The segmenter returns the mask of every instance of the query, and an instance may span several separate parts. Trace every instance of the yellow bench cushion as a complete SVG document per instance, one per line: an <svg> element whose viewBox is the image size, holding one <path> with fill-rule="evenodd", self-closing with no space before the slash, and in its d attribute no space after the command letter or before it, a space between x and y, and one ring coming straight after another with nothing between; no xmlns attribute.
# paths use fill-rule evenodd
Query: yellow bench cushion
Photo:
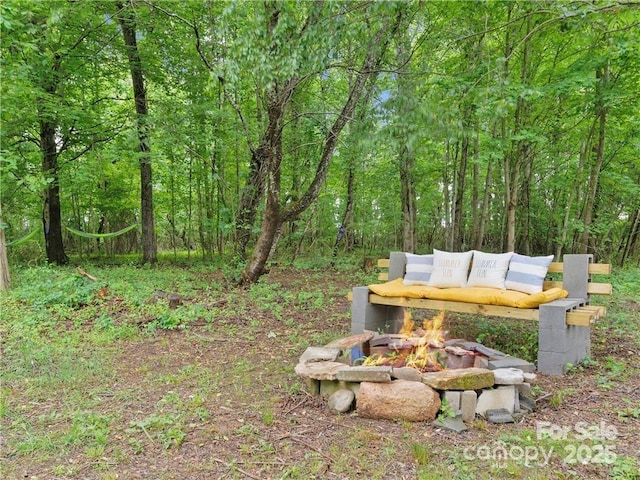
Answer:
<svg viewBox="0 0 640 480"><path fill-rule="evenodd" d="M555 287L535 294L529 294L517 291L483 287L441 288L420 285L404 286L402 277L386 283L369 285L369 290L377 295L389 297L424 298L438 300L457 301L461 302L503 306L519 308L536 308L541 304L550 302L554 300L567 297L568 292L560 288Z"/></svg>

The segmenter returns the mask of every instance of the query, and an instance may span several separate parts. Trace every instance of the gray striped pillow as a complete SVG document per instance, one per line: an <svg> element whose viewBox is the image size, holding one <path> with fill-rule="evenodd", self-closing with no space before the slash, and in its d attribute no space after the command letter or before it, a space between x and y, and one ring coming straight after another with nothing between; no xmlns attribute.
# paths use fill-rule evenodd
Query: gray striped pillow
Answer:
<svg viewBox="0 0 640 480"><path fill-rule="evenodd" d="M538 293L543 290L543 283L549 267L553 259L553 255L536 257L527 256L514 253L511 259L506 277L505 285L507 289L519 291L530 294Z"/></svg>
<svg viewBox="0 0 640 480"><path fill-rule="evenodd" d="M433 268L433 254L421 255L406 253L406 261L405 274L403 280L403 285L407 286L414 285L427 285L430 279Z"/></svg>

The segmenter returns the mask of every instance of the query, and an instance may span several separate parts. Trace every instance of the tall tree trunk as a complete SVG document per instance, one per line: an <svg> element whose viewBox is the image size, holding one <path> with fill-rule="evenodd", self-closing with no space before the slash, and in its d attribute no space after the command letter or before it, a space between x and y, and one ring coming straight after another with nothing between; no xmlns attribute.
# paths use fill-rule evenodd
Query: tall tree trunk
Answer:
<svg viewBox="0 0 640 480"><path fill-rule="evenodd" d="M598 126L598 141L595 150L595 158L590 169L587 196L585 200L584 215L584 228L582 234L580 245L580 253L587 253L589 250L590 236L590 231L594 216L594 209L601 171L604 158L604 153L606 133L606 122L607 108L605 104L604 94L607 88L609 77L609 68L606 66L598 69L596 75L599 79L595 112Z"/></svg>
<svg viewBox="0 0 640 480"><path fill-rule="evenodd" d="M45 176L51 180L44 192L43 224L47 257L49 262L61 265L68 263L68 258L65 252L62 235L60 192L58 173L58 155L56 151L55 134L55 128L53 124L47 120L41 120L40 129L40 137L42 153L42 171Z"/></svg>
<svg viewBox="0 0 640 480"><path fill-rule="evenodd" d="M487 167L484 185L484 194L481 205L479 208L479 218L476 229L474 232L475 236L474 247L477 250L482 250L486 225L489 214L489 206L491 198L491 192L493 181L492 175L493 171L493 162L490 158L487 163Z"/></svg>
<svg viewBox="0 0 640 480"><path fill-rule="evenodd" d="M415 86L412 73L407 70L412 51L411 38L406 32L399 32L396 51L396 61L399 70L396 75L397 81L397 102L396 121L400 125L397 129L400 133L399 138L396 139L398 147L398 160L400 177L402 237L402 251L415 253L417 248L417 221L415 183L415 153L412 147L416 126L412 118L412 113L415 108Z"/></svg>
<svg viewBox="0 0 640 480"><path fill-rule="evenodd" d="M402 215L401 217L403 234L402 238L403 242L403 251L412 253L416 253L417 243L417 215L416 208L414 172L415 156L408 146L404 145L400 152L400 174Z"/></svg>
<svg viewBox="0 0 640 480"><path fill-rule="evenodd" d="M353 230L352 226L353 220L353 196L355 173L352 159L350 158L348 168L347 188L345 209L343 219L339 228L334 245L332 256L332 265L334 264L337 257L339 245L341 241L344 241L345 247L349 252L353 247Z"/></svg>
<svg viewBox="0 0 640 480"><path fill-rule="evenodd" d="M469 155L469 137L465 130L460 146L458 168L456 175L456 186L454 200L454 214L453 237L453 251L459 251L463 248L464 240L464 198L466 186L466 181L467 167ZM466 110L464 114L465 119L463 122L466 128L469 113Z"/></svg>
<svg viewBox="0 0 640 480"><path fill-rule="evenodd" d="M7 257L6 252L6 245L5 232L2 221L2 214L1 203L0 205L0 291L7 291L10 287L10 277Z"/></svg>
<svg viewBox="0 0 640 480"><path fill-rule="evenodd" d="M147 100L142 65L137 46L135 14L132 9L125 8L122 2L117 1L116 6L119 12L118 17L121 26L131 73L137 118L138 148L140 153L139 162L140 167L141 199L142 241L143 262L152 263L157 260L157 247L155 233L153 203L153 188L151 152L149 138L148 113Z"/></svg>
<svg viewBox="0 0 640 480"><path fill-rule="evenodd" d="M532 161L531 142L528 138L521 138L512 143L509 153L505 156L505 182L507 209L507 250L512 251L519 247L526 251L528 239L521 239L527 233L523 227L520 236L521 243L517 245L518 208L523 198L528 204L528 192L524 193L523 189L528 188L527 181L521 183L521 175L523 171L526 176L530 169L530 162ZM528 34L531 30L531 15L525 19L526 24L525 37L523 41L520 76L521 89L527 88L531 74L531 39ZM526 129L530 119L531 107L529 101L518 95L514 117L513 133L518 136ZM507 42L507 57L512 53L512 46L508 36ZM526 224L527 218L523 215L520 225Z"/></svg>
<svg viewBox="0 0 640 480"><path fill-rule="evenodd" d="M58 151L56 141L56 131L58 127L55 114L51 112L51 108L45 105L45 100L41 97L38 101L38 112L40 127L40 146L42 157L42 165L41 170L44 176L50 180L43 194L43 226L47 258L49 262L61 265L68 263L68 258L65 252L62 234L61 207L58 171ZM59 74L61 57L55 54L52 69L44 87L45 92L48 97L54 97L59 81Z"/></svg>

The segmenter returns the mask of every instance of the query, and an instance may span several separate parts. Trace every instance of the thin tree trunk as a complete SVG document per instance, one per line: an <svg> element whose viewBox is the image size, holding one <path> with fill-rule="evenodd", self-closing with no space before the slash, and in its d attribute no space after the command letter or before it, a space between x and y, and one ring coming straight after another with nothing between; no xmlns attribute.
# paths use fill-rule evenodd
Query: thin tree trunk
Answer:
<svg viewBox="0 0 640 480"><path fill-rule="evenodd" d="M403 243L403 251L412 253L416 253L417 243L417 230L416 226L417 220L417 216L415 202L414 167L415 159L414 155L410 150L407 145L404 145L400 152L400 173L401 193L402 215Z"/></svg>
<svg viewBox="0 0 640 480"><path fill-rule="evenodd" d="M140 167L141 197L142 240L143 262L152 263L157 260L157 248L155 234L153 203L153 190L151 152L149 138L148 113L147 100L142 65L137 46L135 15L133 11L124 7L123 3L118 1L116 5L119 12L118 16L122 31L131 73L137 118L138 148L140 153L139 162Z"/></svg>
<svg viewBox="0 0 640 480"><path fill-rule="evenodd" d="M477 251L482 249L484 234L488 217L491 194L493 162L489 160L487 168L484 186L484 195L480 209L479 220L477 230L475 233L476 237L474 247Z"/></svg>
<svg viewBox="0 0 640 480"><path fill-rule="evenodd" d="M469 139L467 133L465 132L462 139L460 151L460 155L458 165L458 169L456 173L456 187L454 199L454 215L455 221L453 231L453 251L459 251L463 248L464 240L464 197L466 186L466 177L469 154ZM463 122L466 126L468 112L465 112L465 121Z"/></svg>
<svg viewBox="0 0 640 480"><path fill-rule="evenodd" d="M587 196L585 200L584 219L584 228L582 234L580 246L580 253L586 253L589 251L590 235L590 229L593 222L594 214L594 209L601 171L604 158L604 153L606 133L606 118L607 110L603 96L604 92L607 87L609 73L608 66L597 70L597 78L599 79L598 98L596 102L596 115L598 126L598 141L595 152L595 159L590 170Z"/></svg>
<svg viewBox="0 0 640 480"><path fill-rule="evenodd" d="M353 237L353 234L348 232L352 231L353 211L353 190L355 174L354 173L353 161L350 158L348 167L347 190L344 216L338 231L334 245L332 256L332 266L333 266L337 257L340 242L344 240L345 246L347 250L351 250L352 246L349 241L349 236Z"/></svg>
<svg viewBox="0 0 640 480"><path fill-rule="evenodd" d="M640 209L636 208L634 212L631 216L632 220L629 226L629 232L626 236L625 243L621 260L621 266L624 266L627 258L631 256L640 233Z"/></svg>
<svg viewBox="0 0 640 480"><path fill-rule="evenodd" d="M482 238L483 234L479 231L481 222L482 211L482 207L480 203L480 167L479 154L478 121L476 121L474 131L473 155L472 178L473 182L472 187L472 198L471 202L472 208L472 244L474 249L481 250Z"/></svg>
<svg viewBox="0 0 640 480"><path fill-rule="evenodd" d="M2 218L2 214L1 203L0 206L0 291L5 291L9 289L11 283L7 257L6 252L6 246L5 231L3 227Z"/></svg>

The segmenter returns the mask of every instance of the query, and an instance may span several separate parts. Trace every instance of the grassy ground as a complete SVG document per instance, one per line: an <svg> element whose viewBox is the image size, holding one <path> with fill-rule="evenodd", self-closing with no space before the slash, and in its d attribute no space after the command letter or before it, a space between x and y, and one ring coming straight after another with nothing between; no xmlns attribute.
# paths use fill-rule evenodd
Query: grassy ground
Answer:
<svg viewBox="0 0 640 480"><path fill-rule="evenodd" d="M354 414L330 415L323 400L308 395L292 369L307 346L324 344L350 332L349 304L345 295L351 286L375 282L375 274L347 265L338 270L319 264L276 266L255 287L239 289L226 279L234 272L222 265L163 263L152 268L128 264L105 266L85 261L79 266L98 279L94 282L78 274L76 267L58 268L39 266L12 267L13 290L0 296L2 364L2 383L0 387L0 477L10 479L351 479L603 478L640 479L640 366L640 269L617 272L612 279L615 295L606 300L610 314L592 332L592 358L562 378L541 376L535 388L539 409L516 424L492 425L478 419L463 435L442 431L429 424L367 420ZM454 336L481 340L486 344L525 358L535 352L536 325L499 320L489 321L447 315L448 326ZM183 305L172 311L164 294L180 293Z"/></svg>

